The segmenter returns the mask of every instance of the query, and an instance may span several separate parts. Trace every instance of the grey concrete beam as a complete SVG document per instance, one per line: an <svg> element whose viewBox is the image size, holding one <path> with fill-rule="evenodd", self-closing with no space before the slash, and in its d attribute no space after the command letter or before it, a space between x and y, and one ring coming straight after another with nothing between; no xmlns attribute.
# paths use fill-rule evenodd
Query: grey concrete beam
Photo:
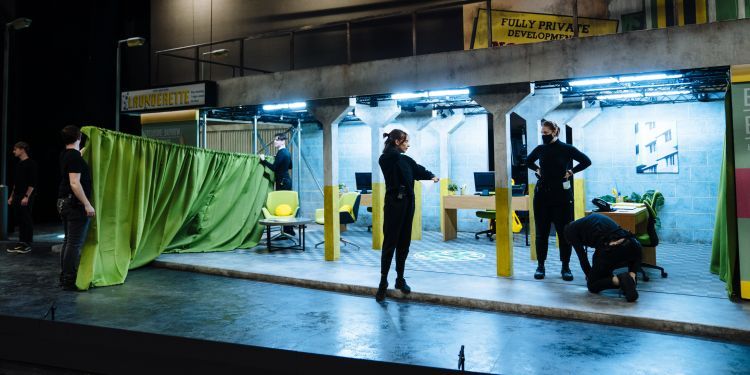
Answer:
<svg viewBox="0 0 750 375"><path fill-rule="evenodd" d="M490 85L654 71L736 65L750 63L750 19L736 20L608 35L467 51L459 51L324 67L234 78L218 82L219 107L356 96L422 90Z"/></svg>

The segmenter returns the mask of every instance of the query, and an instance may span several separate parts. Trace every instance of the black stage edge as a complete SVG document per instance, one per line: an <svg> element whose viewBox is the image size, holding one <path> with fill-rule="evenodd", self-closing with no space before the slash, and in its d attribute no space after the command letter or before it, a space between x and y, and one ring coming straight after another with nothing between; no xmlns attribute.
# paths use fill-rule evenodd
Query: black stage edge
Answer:
<svg viewBox="0 0 750 375"><path fill-rule="evenodd" d="M63 322L0 315L0 359L5 360L96 373L152 373L156 371L194 373L237 373L255 371L266 374L319 373L323 371L331 371L360 374L399 374L471 373L456 370L340 357L245 345L131 331ZM458 365L458 351L454 360Z"/></svg>

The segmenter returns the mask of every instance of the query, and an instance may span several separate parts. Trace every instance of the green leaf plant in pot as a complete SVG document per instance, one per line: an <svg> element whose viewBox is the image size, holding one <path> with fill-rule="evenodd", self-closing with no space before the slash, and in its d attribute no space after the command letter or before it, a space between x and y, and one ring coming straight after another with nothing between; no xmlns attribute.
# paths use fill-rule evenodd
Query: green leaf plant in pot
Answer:
<svg viewBox="0 0 750 375"><path fill-rule="evenodd" d="M459 188L457 184L453 183L450 183L447 188L449 192L453 195L457 192Z"/></svg>

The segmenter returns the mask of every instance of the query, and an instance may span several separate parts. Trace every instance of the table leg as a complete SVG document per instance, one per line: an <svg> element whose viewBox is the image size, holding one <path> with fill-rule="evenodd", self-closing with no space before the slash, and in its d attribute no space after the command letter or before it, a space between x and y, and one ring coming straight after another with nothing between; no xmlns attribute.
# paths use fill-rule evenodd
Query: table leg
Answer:
<svg viewBox="0 0 750 375"><path fill-rule="evenodd" d="M268 224L266 227L266 234L267 250L270 251L271 251L271 232L270 227Z"/></svg>
<svg viewBox="0 0 750 375"><path fill-rule="evenodd" d="M457 238L457 209L444 209L442 217L443 239L445 241Z"/></svg>
<svg viewBox="0 0 750 375"><path fill-rule="evenodd" d="M305 240L306 239L305 234L306 225L304 224L303 224L299 226L298 230L301 234L300 240L302 245L302 251L305 251L306 247Z"/></svg>

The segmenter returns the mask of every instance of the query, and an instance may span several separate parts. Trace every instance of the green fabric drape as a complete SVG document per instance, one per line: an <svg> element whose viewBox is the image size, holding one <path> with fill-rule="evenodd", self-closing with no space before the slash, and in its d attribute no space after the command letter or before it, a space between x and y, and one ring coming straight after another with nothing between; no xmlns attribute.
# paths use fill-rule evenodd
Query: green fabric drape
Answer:
<svg viewBox="0 0 750 375"><path fill-rule="evenodd" d="M717 208L716 209L714 234L712 244L712 253L710 267L710 272L719 275L720 279L726 283L726 288L729 296L734 297L738 290L736 285L739 249L737 239L737 223L735 195L735 184L734 173L735 167L733 151L734 150L731 90L728 89L725 100L725 108L727 128L725 136L721 174L718 190Z"/></svg>
<svg viewBox="0 0 750 375"><path fill-rule="evenodd" d="M272 189L271 175L255 155L227 153L173 144L92 127L85 127L81 130L88 138L83 156L91 168L93 183L92 203L96 210L81 256L76 285L82 290L92 286L105 286L123 283L129 270L145 265L164 252L199 252L222 251L256 246L262 236L263 228L258 223L268 191Z"/></svg>

